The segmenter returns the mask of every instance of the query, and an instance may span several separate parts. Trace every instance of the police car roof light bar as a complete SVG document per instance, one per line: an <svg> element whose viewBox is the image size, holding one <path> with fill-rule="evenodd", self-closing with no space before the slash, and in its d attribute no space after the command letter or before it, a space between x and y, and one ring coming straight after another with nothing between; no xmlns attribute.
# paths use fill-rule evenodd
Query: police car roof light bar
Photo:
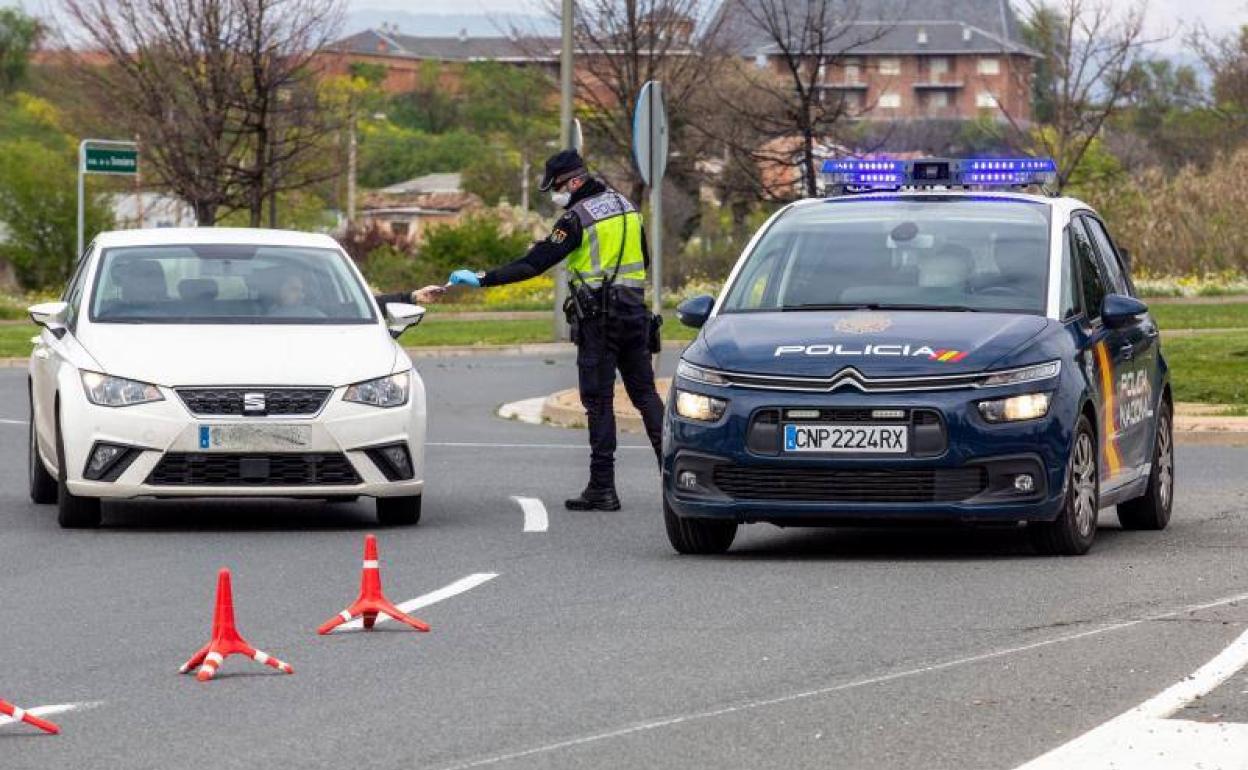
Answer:
<svg viewBox="0 0 1248 770"><path fill-rule="evenodd" d="M1056 163L1050 158L991 158L945 159L934 158L909 160L865 159L826 159L821 169L828 195L837 195L886 190L945 188L1011 188L1035 186L1048 187L1056 180Z"/></svg>

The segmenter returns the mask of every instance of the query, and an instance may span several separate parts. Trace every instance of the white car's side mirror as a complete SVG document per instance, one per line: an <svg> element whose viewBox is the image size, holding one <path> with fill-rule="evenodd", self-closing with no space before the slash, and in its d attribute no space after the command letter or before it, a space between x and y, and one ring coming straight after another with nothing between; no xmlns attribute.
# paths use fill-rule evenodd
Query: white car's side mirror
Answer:
<svg viewBox="0 0 1248 770"><path fill-rule="evenodd" d="M30 318L35 324L45 327L59 339L68 331L65 323L69 308L68 303L61 301L39 303L28 308Z"/></svg>
<svg viewBox="0 0 1248 770"><path fill-rule="evenodd" d="M392 337L397 338L407 329L420 323L426 312L424 307L408 303L389 302L385 306L385 312L388 329Z"/></svg>

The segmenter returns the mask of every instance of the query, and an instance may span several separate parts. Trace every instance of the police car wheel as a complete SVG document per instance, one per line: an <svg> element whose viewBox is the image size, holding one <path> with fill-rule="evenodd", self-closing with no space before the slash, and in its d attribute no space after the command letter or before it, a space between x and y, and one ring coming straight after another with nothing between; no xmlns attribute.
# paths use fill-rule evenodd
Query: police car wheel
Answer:
<svg viewBox="0 0 1248 770"><path fill-rule="evenodd" d="M61 528L72 529L97 528L102 522L101 499L74 495L69 491L66 481L66 463L59 408L56 417L56 433L58 476L57 492L58 514L58 523Z"/></svg>
<svg viewBox="0 0 1248 770"><path fill-rule="evenodd" d="M1129 530L1162 530L1168 525L1173 503L1174 460L1172 426L1172 408L1168 402L1162 402L1157 421L1157 433L1154 443L1154 452L1148 484L1142 496L1117 505L1118 516L1122 527Z"/></svg>
<svg viewBox="0 0 1248 770"><path fill-rule="evenodd" d="M49 504L57 502L57 479L48 471L38 453L33 404L30 411L30 420L28 426L28 452L29 492L31 500L38 504Z"/></svg>
<svg viewBox="0 0 1248 770"><path fill-rule="evenodd" d="M379 524L386 526L408 526L417 524L420 520L422 507L422 495L415 496L376 498L376 513Z"/></svg>
<svg viewBox="0 0 1248 770"><path fill-rule="evenodd" d="M671 508L665 498L663 502L665 526L669 540L674 549L681 554L710 555L725 553L731 546L736 534L738 526L736 522L710 519L681 518Z"/></svg>
<svg viewBox="0 0 1248 770"><path fill-rule="evenodd" d="M1032 522L1028 527L1033 544L1038 551L1047 555L1083 555L1089 550L1095 537L1099 507L1099 489L1098 450L1092 427L1086 416L1081 415L1077 424L1068 466L1068 478L1066 496L1059 515L1052 522Z"/></svg>

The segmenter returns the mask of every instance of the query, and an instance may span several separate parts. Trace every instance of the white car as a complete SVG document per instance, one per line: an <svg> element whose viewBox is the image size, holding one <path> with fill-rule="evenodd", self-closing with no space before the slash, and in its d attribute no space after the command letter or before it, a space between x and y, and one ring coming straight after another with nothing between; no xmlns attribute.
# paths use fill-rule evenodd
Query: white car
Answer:
<svg viewBox="0 0 1248 770"><path fill-rule="evenodd" d="M29 493L36 503L58 502L61 527L97 527L101 522L101 499L152 497L288 497L336 500L374 496L382 524L412 524L420 519L426 422L425 387L395 337L423 318L423 308L395 301L380 309L353 262L329 236L270 230L204 228L136 230L100 234L81 258L61 300L30 307L31 318L42 327L30 359Z"/></svg>

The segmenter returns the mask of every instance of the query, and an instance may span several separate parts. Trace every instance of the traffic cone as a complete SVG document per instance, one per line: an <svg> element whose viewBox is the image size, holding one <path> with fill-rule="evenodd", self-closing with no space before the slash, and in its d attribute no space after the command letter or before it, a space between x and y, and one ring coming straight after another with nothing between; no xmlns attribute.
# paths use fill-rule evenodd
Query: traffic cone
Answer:
<svg viewBox="0 0 1248 770"><path fill-rule="evenodd" d="M60 728L55 724L32 714L27 711L0 698L0 712L16 721L24 722L50 734L59 734Z"/></svg>
<svg viewBox="0 0 1248 770"><path fill-rule="evenodd" d="M338 626L358 616L362 617L365 630L372 629L379 614L385 614L421 632L427 632L431 629L426 623L404 613L384 596L381 585L376 537L372 534L367 534L365 540L365 544L360 593L355 602L336 616L328 620L318 628L318 634L327 634Z"/></svg>
<svg viewBox="0 0 1248 770"><path fill-rule="evenodd" d="M244 655L287 674L292 674L294 669L290 665L250 646L239 634L235 622L230 569L222 568L218 575L217 594L211 640L180 668L180 673L187 673L198 666L197 680L202 682L212 679L226 657L235 654Z"/></svg>

